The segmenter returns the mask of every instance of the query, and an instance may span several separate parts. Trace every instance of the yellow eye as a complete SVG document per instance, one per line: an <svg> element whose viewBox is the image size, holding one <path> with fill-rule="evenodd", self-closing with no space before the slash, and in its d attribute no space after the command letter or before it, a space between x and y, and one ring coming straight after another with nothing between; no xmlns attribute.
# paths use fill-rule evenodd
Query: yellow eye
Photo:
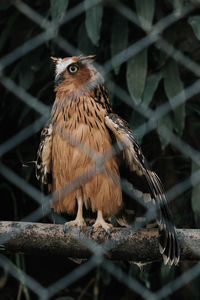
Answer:
<svg viewBox="0 0 200 300"><path fill-rule="evenodd" d="M67 67L69 68L67 68L69 73L72 74L76 73L78 70L79 69L77 65L73 64L72 64Z"/></svg>

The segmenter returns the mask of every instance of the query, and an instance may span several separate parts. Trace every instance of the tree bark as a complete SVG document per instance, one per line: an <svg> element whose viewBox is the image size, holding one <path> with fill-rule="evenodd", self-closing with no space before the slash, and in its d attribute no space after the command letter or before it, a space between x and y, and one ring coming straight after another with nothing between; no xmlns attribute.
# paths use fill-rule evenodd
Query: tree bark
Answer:
<svg viewBox="0 0 200 300"><path fill-rule="evenodd" d="M86 227L79 230L76 227L68 228L64 234L62 225L50 224L0 221L0 253L16 253L36 255L61 255L66 257L81 258L89 258L92 253L101 254L103 250L105 255L108 259L123 260L146 263L147 262L161 260L161 255L158 246L158 229L141 229L136 232L134 229L120 228L113 228L109 235L103 230L92 232L91 227ZM200 230L196 229L178 229L177 232L181 248L181 260L200 260Z"/></svg>

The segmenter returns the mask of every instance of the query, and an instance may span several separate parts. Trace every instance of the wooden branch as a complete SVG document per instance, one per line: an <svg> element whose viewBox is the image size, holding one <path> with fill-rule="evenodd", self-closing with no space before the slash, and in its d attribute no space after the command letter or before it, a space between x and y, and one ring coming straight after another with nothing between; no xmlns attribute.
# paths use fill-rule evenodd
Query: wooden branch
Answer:
<svg viewBox="0 0 200 300"><path fill-rule="evenodd" d="M106 257L110 259L121 260L125 260L139 262L145 262L161 260L161 256L158 247L158 233L157 229L142 229L136 232L132 229L122 228L113 228L109 236L103 229L92 234L91 227L86 227L79 231L76 227L68 229L66 233L63 232L63 225L35 223L16 222L0 221L0 252L5 253L19 253L37 255L59 255L76 258L86 258L90 257L92 252L87 248L87 238L91 244L95 253L97 253L99 249L94 242L96 242L102 246L100 250L104 247ZM181 260L200 260L200 230L196 229L179 229L177 232L181 247Z"/></svg>

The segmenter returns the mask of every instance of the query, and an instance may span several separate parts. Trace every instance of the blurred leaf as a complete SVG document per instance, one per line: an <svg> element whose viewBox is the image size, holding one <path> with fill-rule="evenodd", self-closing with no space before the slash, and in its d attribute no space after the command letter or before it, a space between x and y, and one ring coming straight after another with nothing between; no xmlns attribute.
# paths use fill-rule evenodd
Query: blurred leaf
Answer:
<svg viewBox="0 0 200 300"><path fill-rule="evenodd" d="M146 120L145 117L144 117L139 113L137 111L133 110L129 124L130 128L134 133L137 128L137 134L136 139L140 144L142 140L142 139L145 134L146 130L146 128L145 126L141 127L139 131L138 132L138 127L139 127L144 124Z"/></svg>
<svg viewBox="0 0 200 300"><path fill-rule="evenodd" d="M145 284L146 288L150 289L151 287L150 277L150 273L149 273L151 265L149 264L144 265L146 264L144 264L141 268L140 276L139 277L141 281Z"/></svg>
<svg viewBox="0 0 200 300"><path fill-rule="evenodd" d="M142 100L143 105L146 107L148 107L152 100L155 92L156 91L160 81L162 77L162 74L160 73L157 73L149 75L146 81L146 85L145 86L143 95Z"/></svg>
<svg viewBox="0 0 200 300"><path fill-rule="evenodd" d="M81 24L78 31L78 45L79 51L80 49L82 53L88 55L95 54L95 50L96 48L92 43L87 34L85 26L85 22L83 23L81 23Z"/></svg>
<svg viewBox="0 0 200 300"><path fill-rule="evenodd" d="M115 13L113 19L112 24L111 43L111 55L112 57L119 53L127 48L128 42L128 24L127 19L126 19L119 14ZM113 68L116 74L118 74L120 69L120 65ZM124 56L126 55L124 52Z"/></svg>
<svg viewBox="0 0 200 300"><path fill-rule="evenodd" d="M150 278L149 274L150 268L152 266L146 264L140 266L139 264L135 263L131 263L129 270L129 276L133 277L134 278L143 282L147 288L150 288L151 285L149 279Z"/></svg>
<svg viewBox="0 0 200 300"><path fill-rule="evenodd" d="M188 18L188 23L190 24L193 29L194 33L198 40L200 40L200 16L193 16Z"/></svg>
<svg viewBox="0 0 200 300"><path fill-rule="evenodd" d="M34 76L33 72L29 69L25 70L22 70L19 75L19 82L20 86L24 88L26 90L28 90L32 85L34 80Z"/></svg>
<svg viewBox="0 0 200 300"><path fill-rule="evenodd" d="M175 13L175 14L180 15L184 2L184 0L170 0L171 3L174 9Z"/></svg>
<svg viewBox="0 0 200 300"><path fill-rule="evenodd" d="M86 14L85 22L87 33L89 37L94 45L98 45L98 44L100 37L100 32L102 21L103 12L103 8L101 4L96 5L89 8L90 6L90 0L85 0L85 4Z"/></svg>
<svg viewBox="0 0 200 300"><path fill-rule="evenodd" d="M174 270L175 272L175 268L167 265L162 264L161 267L161 281L163 285L168 283L172 281L174 278L175 274Z"/></svg>
<svg viewBox="0 0 200 300"><path fill-rule="evenodd" d="M192 193L192 200L191 198L192 208L193 212L195 221L197 227L200 228L200 203L199 199L200 191L200 185L199 183L195 185L194 184L192 179L191 177L191 182L193 186ZM199 165L197 165L193 160L192 165L192 174L200 169Z"/></svg>
<svg viewBox="0 0 200 300"><path fill-rule="evenodd" d="M140 273L140 269L139 269L138 265L137 265L133 263L132 263L129 268L129 276L133 277L134 278L139 278Z"/></svg>
<svg viewBox="0 0 200 300"><path fill-rule="evenodd" d="M138 16L142 27L144 27L144 29L147 27L151 27L154 15L155 7L155 0L135 0L136 9L137 13Z"/></svg>
<svg viewBox="0 0 200 300"><path fill-rule="evenodd" d="M167 145L168 145L170 141L166 135L164 129L163 131L163 126L168 128L171 132L173 129L173 122L174 124L171 114L168 114L164 116L159 120L157 130L161 144L162 149L164 150Z"/></svg>
<svg viewBox="0 0 200 300"><path fill-rule="evenodd" d="M173 48L166 52L162 51L159 50L163 49L160 47L160 41L158 40L155 44L155 45L157 49L153 51L154 57L154 58L157 62L157 68L158 70L162 69L170 57L173 57ZM178 27L171 27L173 28L168 28L166 32L162 33L164 38L169 44L174 45L177 40L177 36L181 33L179 33L180 31Z"/></svg>
<svg viewBox="0 0 200 300"><path fill-rule="evenodd" d="M175 122L174 127L177 132L181 137L184 128L185 122L185 102L177 107L174 107L174 103L172 100L172 98L182 92L182 97L184 101L185 99L184 86L180 78L179 69L178 65L177 64L174 60L170 59L169 58L169 62L165 65L163 73L164 81L164 85L165 91L171 105L174 112L174 116Z"/></svg>
<svg viewBox="0 0 200 300"><path fill-rule="evenodd" d="M52 19L55 23L59 23L61 22L63 17L64 17L65 12L68 6L68 2L70 2L67 0L50 0L50 11Z"/></svg>
<svg viewBox="0 0 200 300"><path fill-rule="evenodd" d="M131 59L127 62L127 68L126 77L128 89L131 96L135 104L140 104L142 100L142 93L143 95L146 80L147 70L147 49L144 50L136 55Z"/></svg>

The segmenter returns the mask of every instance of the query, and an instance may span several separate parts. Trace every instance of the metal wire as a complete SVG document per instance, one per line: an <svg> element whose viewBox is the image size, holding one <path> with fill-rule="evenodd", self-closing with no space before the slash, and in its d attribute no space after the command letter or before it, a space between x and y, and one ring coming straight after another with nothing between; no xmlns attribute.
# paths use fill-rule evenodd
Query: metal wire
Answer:
<svg viewBox="0 0 200 300"><path fill-rule="evenodd" d="M6 68L10 66L20 58L47 42L54 39L55 43L68 54L75 55L82 52L64 37L58 34L58 28L84 13L96 5L102 3L100 0L94 0L89 2L83 1L68 10L60 23L56 24L41 15L27 4L22 1L14 2L15 8L36 24L37 24L42 32L24 43L0 59L0 82L4 87L40 115L40 118L5 141L0 146L0 156L2 157L24 141L40 130L50 117L50 108L28 92L9 77L4 75ZM107 251L112 249L112 243L109 239L104 245L100 245L85 236L82 243L91 250L92 256L89 260L47 287L44 287L29 275L18 268L4 255L0 255L0 265L8 270L11 275L24 284L37 295L39 299L49 299L68 286L74 283L97 266L101 264L104 269L115 277L122 283L145 299L157 300L165 298L195 278L200 274L200 265L197 264L181 275L155 292L147 288L140 282L132 277L112 262L105 259L104 255ZM190 58L177 49L163 37L163 31L195 10L195 0L184 6L178 13L174 12L169 14L156 24L152 25L145 21L141 23L137 14L121 2L117 1L114 6L109 0L109 5L129 21L141 28L145 32L145 36L101 65L95 64L105 76L116 67L121 65L151 45L166 53L176 61L192 72L195 76L200 77L200 66ZM40 206L20 221L38 221L44 215L48 215L50 211L49 203L55 201L58 196L57 192L51 195L41 197L40 191L26 181L5 164L0 163L0 172L5 178L32 198ZM122 101L130 106L147 119L142 125L135 129L135 134L139 137L157 128L158 122L172 110L169 102L161 104L154 110L143 105L135 105L126 91L112 81L112 91ZM88 156L97 164L92 166L87 175L83 174L62 188L59 192L66 194L95 174L105 169L105 162L117 152L112 148L108 150L103 157L85 145L79 143L66 131L64 138ZM186 157L188 157L199 166L200 160L200 153L163 125L162 135ZM174 200L178 196L200 182L200 171L197 171L166 192L168 201ZM173 110L200 92L200 80L198 79L172 98L173 106ZM146 205L147 211L145 215L146 222L155 219L155 210ZM126 190L122 179L122 190ZM59 131L59 127L54 129ZM45 208L43 212L42 205Z"/></svg>

